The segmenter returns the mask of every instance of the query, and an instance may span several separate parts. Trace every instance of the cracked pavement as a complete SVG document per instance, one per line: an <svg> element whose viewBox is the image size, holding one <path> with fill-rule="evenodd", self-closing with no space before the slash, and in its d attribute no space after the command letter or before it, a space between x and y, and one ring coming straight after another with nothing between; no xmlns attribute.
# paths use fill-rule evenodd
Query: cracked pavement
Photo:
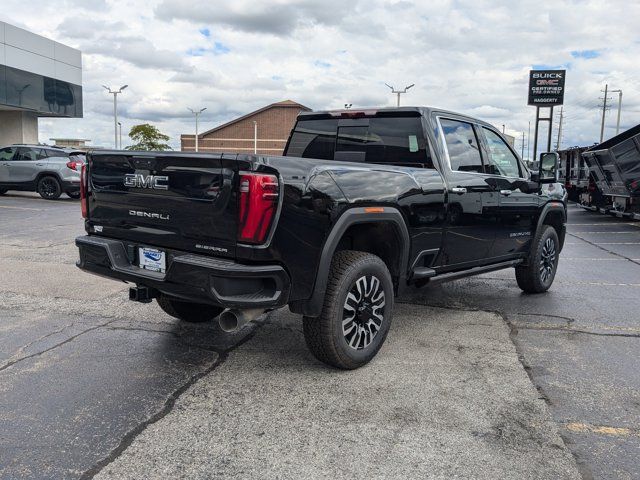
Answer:
<svg viewBox="0 0 640 480"><path fill-rule="evenodd" d="M214 325L185 325L164 314L155 303L146 305L128 302L126 285L82 273L75 266L74 236L83 233L77 201L47 202L27 193L0 197L0 444L0 478L318 478L508 477L529 478L637 478L638 376L637 372L639 253L628 245L595 246L571 236L562 255L560 273L549 296L521 296L510 270L411 292L398 303L389 339L373 364L354 372L339 372L320 365L305 349L299 317L282 310L264 317L235 335L224 334ZM610 224L590 213L582 222ZM571 227L572 234L594 240L578 228ZM585 213L572 210L572 222ZM615 225L638 233L640 227ZM594 263L605 275L594 276Z"/></svg>

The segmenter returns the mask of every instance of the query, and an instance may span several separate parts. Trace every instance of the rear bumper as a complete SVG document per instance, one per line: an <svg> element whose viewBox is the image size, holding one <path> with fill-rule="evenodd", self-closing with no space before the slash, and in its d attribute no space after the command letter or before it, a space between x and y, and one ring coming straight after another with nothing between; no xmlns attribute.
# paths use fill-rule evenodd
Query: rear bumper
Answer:
<svg viewBox="0 0 640 480"><path fill-rule="evenodd" d="M63 191L68 192L66 191L75 192L79 192L80 188L80 180L79 176L77 177L70 177L62 179L61 183L61 187Z"/></svg>
<svg viewBox="0 0 640 480"><path fill-rule="evenodd" d="M92 235L75 238L80 257L77 266L85 271L102 276L148 287L162 293L194 302L218 305L227 308L273 308L287 305L290 288L290 277L280 265L244 265L231 261L166 249L167 261L167 272L163 273L142 269L136 266L137 244Z"/></svg>

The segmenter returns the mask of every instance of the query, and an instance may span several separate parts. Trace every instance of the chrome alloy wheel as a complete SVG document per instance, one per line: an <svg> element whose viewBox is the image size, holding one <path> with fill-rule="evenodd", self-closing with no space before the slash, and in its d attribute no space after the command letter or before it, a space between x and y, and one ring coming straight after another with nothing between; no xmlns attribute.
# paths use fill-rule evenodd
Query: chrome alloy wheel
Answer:
<svg viewBox="0 0 640 480"><path fill-rule="evenodd" d="M359 278L351 288L344 303L342 329L345 340L350 347L356 350L361 350L370 345L372 341L380 330L384 320L385 294L379 279L372 275L366 275Z"/></svg>
<svg viewBox="0 0 640 480"><path fill-rule="evenodd" d="M556 259L556 246L555 241L551 238L547 238L544 244L542 249L540 263L539 267L540 277L543 283L546 283L552 275L555 267Z"/></svg>

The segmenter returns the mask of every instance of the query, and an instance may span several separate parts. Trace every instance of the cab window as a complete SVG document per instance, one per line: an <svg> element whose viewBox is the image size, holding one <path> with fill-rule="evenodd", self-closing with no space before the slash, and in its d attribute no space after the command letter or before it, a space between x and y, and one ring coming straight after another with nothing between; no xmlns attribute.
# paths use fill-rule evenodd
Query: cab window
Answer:
<svg viewBox="0 0 640 480"><path fill-rule="evenodd" d="M453 171L469 172L480 173L484 172L481 155L478 142L473 127L470 123L449 119L440 119L440 124L442 128L449 157L451 169Z"/></svg>
<svg viewBox="0 0 640 480"><path fill-rule="evenodd" d="M487 167L487 173L495 175L510 177L522 177L518 159L506 143L498 134L491 130L483 127L483 129L487 143L488 152Z"/></svg>

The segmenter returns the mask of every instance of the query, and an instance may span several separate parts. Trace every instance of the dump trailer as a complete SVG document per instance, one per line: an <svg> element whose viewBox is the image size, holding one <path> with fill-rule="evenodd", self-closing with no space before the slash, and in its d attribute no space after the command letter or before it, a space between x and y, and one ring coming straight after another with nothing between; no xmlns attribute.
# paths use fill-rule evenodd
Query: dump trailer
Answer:
<svg viewBox="0 0 640 480"><path fill-rule="evenodd" d="M578 202L582 193L587 193L589 185L589 168L581 154L590 147L582 146L584 147L575 146L573 147L557 151L559 156L560 164L559 172L560 180L564 182L567 190L569 200Z"/></svg>
<svg viewBox="0 0 640 480"><path fill-rule="evenodd" d="M640 220L640 124L604 142L585 150L582 155L588 166L592 183L587 192L581 195L581 204L592 209L620 217L627 217Z"/></svg>

